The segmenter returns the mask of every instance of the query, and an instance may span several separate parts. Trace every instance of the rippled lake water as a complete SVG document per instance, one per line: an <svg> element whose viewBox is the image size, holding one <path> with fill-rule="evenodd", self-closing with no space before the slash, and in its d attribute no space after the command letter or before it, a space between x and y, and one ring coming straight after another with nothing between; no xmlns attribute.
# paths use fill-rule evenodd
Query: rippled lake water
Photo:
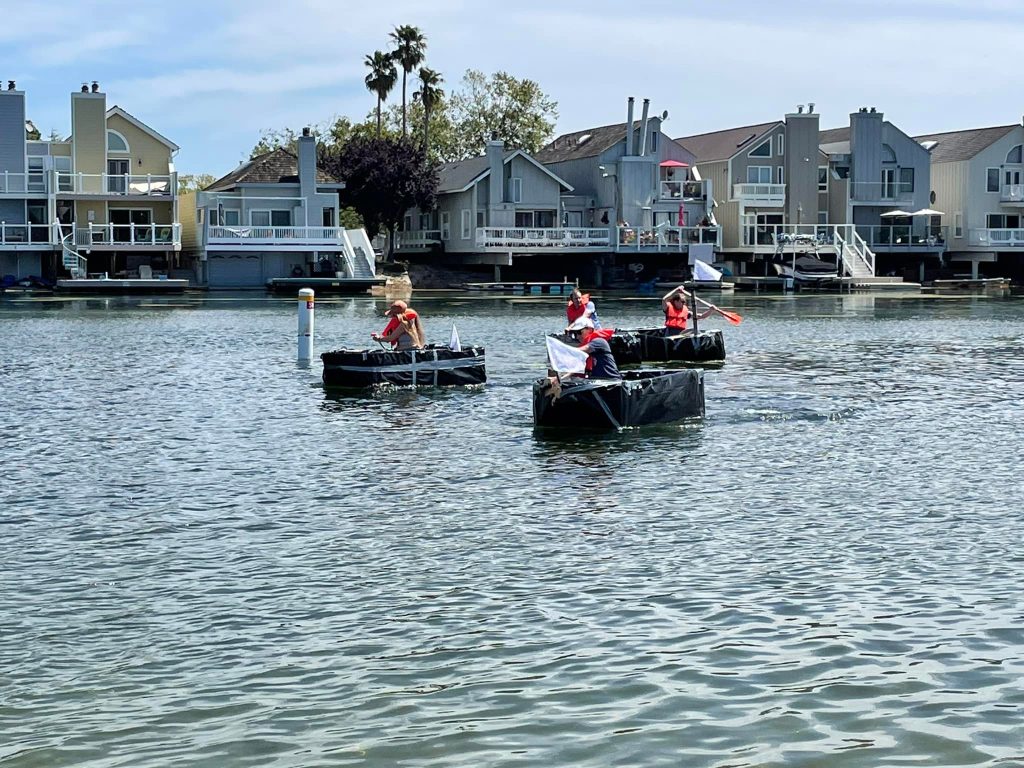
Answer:
<svg viewBox="0 0 1024 768"><path fill-rule="evenodd" d="M543 435L532 430L529 383L544 370L543 336L563 318L558 301L415 297L431 338L445 340L454 320L464 342L486 345L490 383L480 391L387 392L370 397L329 397L319 385L319 369L295 366L295 302L210 296L169 299L0 301L0 765L5 766L657 766L1024 766L1024 562L1021 526L1024 303L1014 300L807 296L726 298L746 321L725 328L729 362L706 376L706 421L613 434ZM384 299L355 298L318 303L317 349L366 344L383 322ZM598 306L607 325L644 325L657 315L657 302L603 299Z"/></svg>

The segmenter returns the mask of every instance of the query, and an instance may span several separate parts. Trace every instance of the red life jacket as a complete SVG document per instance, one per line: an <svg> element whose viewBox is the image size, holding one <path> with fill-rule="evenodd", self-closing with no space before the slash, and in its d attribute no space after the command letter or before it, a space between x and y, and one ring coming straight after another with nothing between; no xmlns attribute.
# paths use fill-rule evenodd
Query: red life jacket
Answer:
<svg viewBox="0 0 1024 768"><path fill-rule="evenodd" d="M590 299L590 294L582 294L580 300L580 304L577 308L570 298L569 303L568 301L566 312L569 324L572 323L583 315L586 310L586 306Z"/></svg>
<svg viewBox="0 0 1024 768"><path fill-rule="evenodd" d="M580 346L584 346L595 338L601 338L607 341L611 338L614 333L614 329L595 329L589 328L584 330L581 336L581 342ZM586 374L589 374L593 370L594 360L592 356L588 356L585 367Z"/></svg>
<svg viewBox="0 0 1024 768"><path fill-rule="evenodd" d="M396 329L399 325L399 321L398 317L392 316L382 332L381 336L386 336ZM408 320L412 320L418 318L418 314L413 309L407 309L402 315ZM397 346L398 342L397 340L391 342L392 346Z"/></svg>
<svg viewBox="0 0 1024 768"><path fill-rule="evenodd" d="M665 327L682 331L686 329L690 313L688 308L684 303L681 309L676 309L675 305L670 301L665 308Z"/></svg>

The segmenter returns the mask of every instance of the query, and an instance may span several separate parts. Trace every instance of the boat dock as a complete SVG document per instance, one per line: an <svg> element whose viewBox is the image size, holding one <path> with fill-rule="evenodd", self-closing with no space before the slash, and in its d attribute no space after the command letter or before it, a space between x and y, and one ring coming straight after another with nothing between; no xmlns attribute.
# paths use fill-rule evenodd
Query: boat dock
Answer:
<svg viewBox="0 0 1024 768"><path fill-rule="evenodd" d="M317 295L335 295L364 293L374 286L383 286L387 279L383 276L365 278L314 277L278 278L271 279L267 284L267 290L275 294L284 294L293 295L303 288L312 288Z"/></svg>
<svg viewBox="0 0 1024 768"><path fill-rule="evenodd" d="M576 287L574 283L564 282L518 282L505 281L501 282L482 282L464 283L458 287L471 291L482 291L500 293L527 294L536 295L568 295Z"/></svg>
<svg viewBox="0 0 1024 768"><path fill-rule="evenodd" d="M97 278L78 278L57 280L56 291L63 293L94 294L170 294L183 293L189 286L188 279L164 278L135 278L113 279L105 277Z"/></svg>

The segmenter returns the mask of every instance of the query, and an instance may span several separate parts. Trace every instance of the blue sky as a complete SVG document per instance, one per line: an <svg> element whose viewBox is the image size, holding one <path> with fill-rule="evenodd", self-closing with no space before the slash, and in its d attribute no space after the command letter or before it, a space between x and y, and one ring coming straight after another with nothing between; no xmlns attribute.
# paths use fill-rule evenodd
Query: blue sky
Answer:
<svg viewBox="0 0 1024 768"><path fill-rule="evenodd" d="M261 129L321 122L339 114L361 119L375 104L363 84L363 55L387 47L387 34L396 24L417 24L428 37L428 65L442 73L450 89L469 67L533 78L559 103L559 131L625 121L625 97L652 98L652 112L670 111L666 132L679 136L777 119L800 103L816 102L823 128L841 126L858 106L875 106L902 129L914 134L1021 121L1020 56L1024 34L1024 3L1019 0L773 0L721 0L712 4L681 0L579 1L519 0L513 3L484 0L174 0L78 0L62 4L0 0L0 79L15 79L28 94L29 115L43 133L69 131L69 94L84 81L99 80L107 97L182 146L176 162L181 172L225 173L247 156Z"/></svg>

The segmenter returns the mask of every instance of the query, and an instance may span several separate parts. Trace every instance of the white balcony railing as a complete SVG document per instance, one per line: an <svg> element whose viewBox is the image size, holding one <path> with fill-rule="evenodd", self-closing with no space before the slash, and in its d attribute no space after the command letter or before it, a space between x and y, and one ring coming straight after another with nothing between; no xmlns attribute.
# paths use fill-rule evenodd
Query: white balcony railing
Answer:
<svg viewBox="0 0 1024 768"><path fill-rule="evenodd" d="M611 247L611 236L609 228L507 228L483 227L476 230L476 243L478 247L491 248L575 248Z"/></svg>
<svg viewBox="0 0 1024 768"><path fill-rule="evenodd" d="M0 246L46 245L51 243L52 226L36 224L12 224L0 221Z"/></svg>
<svg viewBox="0 0 1024 768"><path fill-rule="evenodd" d="M680 227L663 224L655 227L642 227L618 226L617 251L642 251L647 250L673 252L685 252L691 244L706 243L721 247L721 229L715 226Z"/></svg>
<svg viewBox="0 0 1024 768"><path fill-rule="evenodd" d="M252 226L210 226L207 231L207 244L272 245L276 244L297 245L337 245L344 242L344 228L340 227Z"/></svg>
<svg viewBox="0 0 1024 768"><path fill-rule="evenodd" d="M992 248L1015 247L1024 247L1024 229L1009 229L1003 228L997 229L988 228L984 229L969 229L969 242L971 246Z"/></svg>
<svg viewBox="0 0 1024 768"><path fill-rule="evenodd" d="M756 203L762 205L776 205L780 206L785 204L786 184L773 184L747 183L734 185L734 198L747 204Z"/></svg>
<svg viewBox="0 0 1024 768"><path fill-rule="evenodd" d="M397 232L395 236L395 249L427 248L442 242L442 232L439 230L421 230L419 231L407 231ZM383 235L383 248L387 249L387 236Z"/></svg>
<svg viewBox="0 0 1024 768"><path fill-rule="evenodd" d="M41 170L24 173L3 171L0 175L0 194L12 194L47 193L49 186L46 171Z"/></svg>
<svg viewBox="0 0 1024 768"><path fill-rule="evenodd" d="M679 201L688 200L696 200L706 198L705 181L671 180L662 180L660 183L660 200L675 200Z"/></svg>
<svg viewBox="0 0 1024 768"><path fill-rule="evenodd" d="M889 251L905 249L940 249L945 248L948 236L948 227L943 226L887 225L855 225L856 232L873 250Z"/></svg>
<svg viewBox="0 0 1024 768"><path fill-rule="evenodd" d="M88 248L96 246L154 246L165 247L181 244L181 224L116 224L91 224L87 227L75 229L74 246L82 248Z"/></svg>
<svg viewBox="0 0 1024 768"><path fill-rule="evenodd" d="M1000 198L1001 202L1009 202L1013 203L1024 202L1024 184L1010 184L1001 186L1001 191Z"/></svg>
<svg viewBox="0 0 1024 768"><path fill-rule="evenodd" d="M177 174L162 175L102 174L94 174L57 172L57 192L73 194L133 196L172 196L176 193L177 181Z"/></svg>
<svg viewBox="0 0 1024 768"><path fill-rule="evenodd" d="M851 192L851 200L855 202L912 202L914 198L914 190L912 185L893 181L895 182L852 182L850 186Z"/></svg>

